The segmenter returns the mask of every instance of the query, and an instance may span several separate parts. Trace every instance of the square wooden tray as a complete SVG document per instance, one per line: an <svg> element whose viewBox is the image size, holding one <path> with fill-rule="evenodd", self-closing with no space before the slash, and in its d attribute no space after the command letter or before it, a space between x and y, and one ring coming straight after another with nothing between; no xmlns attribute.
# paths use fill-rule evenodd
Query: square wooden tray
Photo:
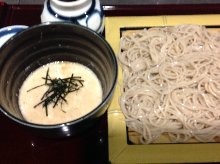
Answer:
<svg viewBox="0 0 220 164"><path fill-rule="evenodd" d="M111 163L125 163L129 164L140 163L201 163L220 162L220 143L200 143L178 144L161 144L139 145L132 145L128 144L127 137L126 126L123 114L118 103L118 101L120 94L120 85L122 81L122 71L119 65L119 74L118 83L112 105L110 107L108 111L108 119L109 153L109 159ZM220 15L216 14L208 15L197 15L159 16L144 16L106 17L105 24L105 37L112 47L116 55L117 55L119 51L120 33L120 28L137 27L167 26L179 24L189 24L212 25L216 26L220 25Z"/></svg>

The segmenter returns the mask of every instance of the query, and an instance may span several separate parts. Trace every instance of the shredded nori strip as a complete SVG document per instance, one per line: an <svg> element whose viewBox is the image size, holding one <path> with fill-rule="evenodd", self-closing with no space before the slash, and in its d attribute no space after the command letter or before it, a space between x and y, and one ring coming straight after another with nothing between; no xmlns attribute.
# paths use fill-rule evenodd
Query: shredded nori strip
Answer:
<svg viewBox="0 0 220 164"><path fill-rule="evenodd" d="M53 108L59 104L57 103L60 103L62 108L62 106L63 102L67 103L66 97L69 93L77 91L84 86L83 85L84 80L79 76L74 76L73 73L70 77L66 78L56 78L52 79L49 74L49 67L48 69L45 77L41 77L45 80L45 83L41 85L36 86L32 88L27 91L28 92L39 87L46 86L48 86L48 88L46 92L43 95L40 102L33 107L35 108L42 104L42 105L45 109L46 116L48 116L48 105L53 104ZM65 112L64 110L61 111Z"/></svg>

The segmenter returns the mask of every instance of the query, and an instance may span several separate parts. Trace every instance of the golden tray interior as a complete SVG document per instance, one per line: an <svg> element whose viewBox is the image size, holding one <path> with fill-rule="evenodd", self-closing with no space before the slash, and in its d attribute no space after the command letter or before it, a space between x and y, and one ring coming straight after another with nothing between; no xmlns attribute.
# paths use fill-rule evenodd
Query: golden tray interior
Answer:
<svg viewBox="0 0 220 164"><path fill-rule="evenodd" d="M220 162L220 143L189 143L179 144L161 143L145 145L129 144L128 140L126 124L125 125L124 117L119 105L118 101L120 94L120 86L122 83L122 71L119 64L119 71L118 82L112 104L109 108L108 113L109 157L109 161L112 163L133 163L131 164L138 163L193 163L216 162ZM190 15L168 16L146 16L110 17L106 17L105 22L105 35L106 39L112 47L116 55L119 53L120 32L122 28L135 28L160 26L161 27L166 26L170 26L180 24L194 24L218 27L220 27L220 17L219 13L214 15Z"/></svg>

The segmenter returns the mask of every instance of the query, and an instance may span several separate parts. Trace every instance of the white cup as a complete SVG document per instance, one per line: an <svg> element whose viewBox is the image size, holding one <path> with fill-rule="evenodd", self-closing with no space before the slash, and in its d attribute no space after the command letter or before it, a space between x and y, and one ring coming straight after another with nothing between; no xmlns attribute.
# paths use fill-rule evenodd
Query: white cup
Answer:
<svg viewBox="0 0 220 164"><path fill-rule="evenodd" d="M70 1L60 0L45 0L44 5L44 7L41 16L41 21L42 23L46 22L61 21L67 21L87 27L99 33L102 33L104 29L104 17L102 8L100 2L100 0L74 0Z"/></svg>

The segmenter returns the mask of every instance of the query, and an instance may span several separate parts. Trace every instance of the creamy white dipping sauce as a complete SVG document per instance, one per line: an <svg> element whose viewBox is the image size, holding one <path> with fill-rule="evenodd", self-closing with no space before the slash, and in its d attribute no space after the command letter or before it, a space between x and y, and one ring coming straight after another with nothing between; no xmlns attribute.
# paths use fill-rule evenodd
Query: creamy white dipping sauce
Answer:
<svg viewBox="0 0 220 164"><path fill-rule="evenodd" d="M87 114L99 105L102 100L102 88L99 80L93 71L87 67L83 65L78 63L68 62L58 62L50 63L39 68L29 75L22 85L20 89L19 96L19 104L21 112L26 121L33 123L42 124L55 124L67 122L77 119ZM48 86L44 85L40 87L30 90L32 88L40 85L45 84L45 79L42 78L47 76L46 74L49 67L49 75L51 79L60 78L62 79L70 77L73 73L74 76L80 76L84 80L83 85L79 90L69 93L65 98L67 102L59 103L53 108L54 103L48 104L48 115L46 115L45 108L42 104L35 107L33 107L37 104L42 101L41 99L44 94L48 89Z"/></svg>

